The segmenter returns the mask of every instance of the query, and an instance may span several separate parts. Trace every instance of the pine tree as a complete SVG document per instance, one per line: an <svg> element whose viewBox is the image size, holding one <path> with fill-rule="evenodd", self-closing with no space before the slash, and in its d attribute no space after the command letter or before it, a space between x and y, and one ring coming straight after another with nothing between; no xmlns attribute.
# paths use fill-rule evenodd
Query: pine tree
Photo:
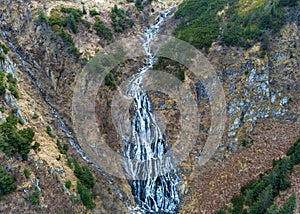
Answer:
<svg viewBox="0 0 300 214"><path fill-rule="evenodd" d="M262 214L266 213L267 210L271 204L273 200L273 193L272 186L270 185L267 187L266 187L264 191L262 191L258 198L258 199L250 208L250 214Z"/></svg>
<svg viewBox="0 0 300 214"><path fill-rule="evenodd" d="M294 193L293 195L289 197L282 207L277 214L294 214L294 211L296 207L296 196Z"/></svg>

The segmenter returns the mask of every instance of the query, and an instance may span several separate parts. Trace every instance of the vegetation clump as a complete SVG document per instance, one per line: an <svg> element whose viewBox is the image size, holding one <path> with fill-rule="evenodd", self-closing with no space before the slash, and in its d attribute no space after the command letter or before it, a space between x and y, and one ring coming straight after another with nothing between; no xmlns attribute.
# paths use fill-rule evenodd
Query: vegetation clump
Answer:
<svg viewBox="0 0 300 214"><path fill-rule="evenodd" d="M105 27L105 26L101 20L100 19L96 19L94 25L94 27L93 27L99 37L103 37L102 38L110 40L112 37L112 33L109 28Z"/></svg>
<svg viewBox="0 0 300 214"><path fill-rule="evenodd" d="M16 126L19 121L19 119L11 113L10 113L8 117L6 118L6 122L1 124L0 127L0 150L4 152L7 156L11 156L16 153L20 154L23 160L27 160L27 154L29 153L31 146L32 140L33 142L34 133L32 129L31 128L27 128L20 130L18 130Z"/></svg>
<svg viewBox="0 0 300 214"><path fill-rule="evenodd" d="M178 79L181 81L184 81L185 79L185 67L179 63L167 58L161 57L160 56L155 64L154 63L153 69L156 70L162 70L168 73L173 75Z"/></svg>
<svg viewBox="0 0 300 214"><path fill-rule="evenodd" d="M278 210L276 205L274 202L275 197L279 195L281 191L288 189L291 185L288 179L289 174L295 165L299 164L300 162L294 160L300 157L300 137L289 149L287 152L287 157L282 158L277 160L273 160L273 168L269 171L264 174L260 175L259 179L255 180L249 182L241 188L241 194L233 197L231 201L232 206L222 208L215 213L221 214L221 213L225 214L229 213L236 214L242 213L243 214L260 214L269 213L284 214L288 213L293 214L296 204L295 196L294 194L290 196L282 207L282 208Z"/></svg>
<svg viewBox="0 0 300 214"><path fill-rule="evenodd" d="M4 72L0 71L0 95L6 94L5 93L6 89L5 78L4 80L5 76Z"/></svg>
<svg viewBox="0 0 300 214"><path fill-rule="evenodd" d="M93 17L101 14L101 13L95 10L90 10L89 13L91 17Z"/></svg>
<svg viewBox="0 0 300 214"><path fill-rule="evenodd" d="M115 31L118 32L122 32L128 28L133 26L133 21L131 19L127 18L126 14L125 14L124 10L123 10L119 8L115 5L112 9L111 11L111 15L112 25Z"/></svg>
<svg viewBox="0 0 300 214"><path fill-rule="evenodd" d="M284 15L285 11L285 7L292 7L297 4L297 0L291 0L287 1L283 0L275 1L267 0L258 2L258 4L245 10L241 10L240 1L236 0L215 0L209 1L201 0L197 1L191 0L187 0L185 3L180 5L178 10L175 14L175 18L181 19L181 23L175 28L175 33L178 38L189 42L198 48L209 48L214 41L218 40L229 46L239 46L247 48L252 46L256 42L262 42L263 49L266 50L268 41L266 40L267 36L270 32L278 32L286 22Z"/></svg>
<svg viewBox="0 0 300 214"><path fill-rule="evenodd" d="M6 45L0 42L0 47L5 54L7 54L9 49L8 48Z"/></svg>
<svg viewBox="0 0 300 214"><path fill-rule="evenodd" d="M36 186L34 186L34 192L29 196L30 202L34 205L39 205L40 203L40 198L39 200L40 192L40 191L38 187Z"/></svg>
<svg viewBox="0 0 300 214"><path fill-rule="evenodd" d="M94 176L93 175L89 168L85 166L81 166L76 159L69 158L68 157L67 162L70 167L74 166L74 173L78 180L77 181L77 191L80 196L81 201L87 208L92 209L96 206L95 205L93 201L92 193L91 191L95 184ZM70 188L71 187L71 183L70 181L66 181L66 188Z"/></svg>
<svg viewBox="0 0 300 214"><path fill-rule="evenodd" d="M0 169L0 201L3 197L3 196L8 194L14 191L15 190L14 177L10 174L4 169L1 166Z"/></svg>

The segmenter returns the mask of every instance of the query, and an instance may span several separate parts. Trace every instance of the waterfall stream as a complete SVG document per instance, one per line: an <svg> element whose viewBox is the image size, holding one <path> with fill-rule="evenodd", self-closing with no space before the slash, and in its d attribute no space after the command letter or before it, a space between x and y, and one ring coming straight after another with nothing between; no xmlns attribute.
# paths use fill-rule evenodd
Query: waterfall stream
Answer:
<svg viewBox="0 0 300 214"><path fill-rule="evenodd" d="M65 123L63 119L58 111L48 99L47 94L39 82L35 77L31 70L30 65L25 61L27 60L36 63L29 54L25 55L23 49L19 46L16 47L13 43L9 41L6 35L5 30L2 26L1 19L0 21L0 29L2 32L2 38L6 41L9 46L11 50L19 60L21 64L19 64L19 69L25 70L30 78L33 84L39 91L46 104L47 104L52 112L53 116L58 124L59 127L68 139L69 143L76 151L82 158L84 160L100 173L109 184L118 196L119 198L125 205L128 209L133 211L136 209L129 205L127 197L124 197L120 189L116 186L112 180L98 165L91 161L89 157L79 145L76 141L71 132Z"/></svg>
<svg viewBox="0 0 300 214"><path fill-rule="evenodd" d="M36 63L34 59L22 49L19 45L12 42L7 38L6 31L12 30L3 25L0 18L0 29L2 32L1 36L7 43L11 50L20 61L19 67L26 72L41 94L45 102L50 108L57 122L59 127L68 138L70 145L80 154L82 158L100 173L112 187L122 202L125 204L129 211L135 213L139 212L144 213L175 213L180 201L176 187L176 185L179 179L175 172L169 172L165 174L153 177L152 171L156 170L155 166L149 164L145 164L145 168L137 170L133 162L129 161L124 164L124 171L130 174L137 174L142 172L145 180L128 180L131 187L132 193L138 205L136 208L130 206L126 197L122 193L120 189L114 184L112 180L98 165L91 161L85 152L77 143L71 132L63 120L58 111L47 98L47 94L31 70L31 66L28 62ZM136 109L134 118L132 122L132 135L128 141L124 142L124 154L129 160L133 160L138 163L147 160L162 158L167 149L164 135L157 123L151 104L149 97L143 88L143 75L152 67L156 60L156 58L152 52L150 45L154 38L158 35L161 25L171 12L169 10L160 16L154 24L144 31L143 46L147 54L145 61L145 65L139 69L128 86L127 91L127 95L133 98Z"/></svg>
<svg viewBox="0 0 300 214"><path fill-rule="evenodd" d="M145 30L144 35L143 46L146 52L145 64L132 78L127 87L126 95L133 99L135 107L135 115L131 123L131 136L125 136L124 149L124 155L130 160L124 163L124 168L127 174L134 178L141 177L137 180L129 180L133 196L138 204L144 212L151 213L175 213L180 200L177 192L176 185L179 179L175 172L159 173L161 166L152 160L162 160L167 149L164 135L158 124L152 109L151 102L146 92L143 87L143 77L148 70L152 67L156 60L151 48L151 43L158 34L161 25L171 12L169 10L160 16L154 25ZM173 163L168 159L163 162L163 166L169 166ZM146 164L140 164L146 162Z"/></svg>

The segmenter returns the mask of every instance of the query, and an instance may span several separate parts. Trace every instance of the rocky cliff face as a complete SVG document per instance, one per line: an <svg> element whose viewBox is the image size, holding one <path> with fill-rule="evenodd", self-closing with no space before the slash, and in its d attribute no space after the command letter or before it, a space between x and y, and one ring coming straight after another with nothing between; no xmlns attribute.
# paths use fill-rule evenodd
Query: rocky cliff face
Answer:
<svg viewBox="0 0 300 214"><path fill-rule="evenodd" d="M82 54L78 59L69 53L62 38L56 35L51 26L47 23L37 24L40 9L49 17L53 9L59 8L62 3L66 6L82 9L83 5L89 11L94 9L101 12L100 17L106 27L112 30L109 13L116 1L46 1L2 0L0 8L0 18L1 40L10 49L0 67L5 73L12 73L18 80L17 86L20 93L19 101L9 94L0 98L4 109L1 114L5 117L11 109L17 108L18 116L24 120L26 126L33 128L36 134L34 140L40 143L39 149L30 152L28 161L19 161L15 158L10 159L1 154L1 162L16 178L17 190L0 201L0 212L49 213L81 213L92 212L73 200L76 196L76 177L73 169L68 166L68 157L82 158L71 147L66 154L60 154L56 140L68 145L68 140L53 112L53 108L57 110L70 130L72 126L71 117L71 106L75 79L85 64L85 59L101 49L108 41L97 36L95 32L90 32L81 24L76 34L67 29L74 41L76 47ZM181 167L183 185L179 187L181 192L182 204L180 213L210 213L225 203L238 191L240 186L270 167L273 159L282 156L286 150L300 134L299 129L300 62L299 21L299 14L296 10L288 15L290 22L280 32L271 36L269 51L263 57L260 53L258 44L249 49L230 48L217 43L213 45L206 55L212 63L216 70L225 90L227 103L227 127L215 158L205 166L198 167L197 162L201 154L201 147L207 136L209 128L209 120L204 120L197 145ZM126 213L127 208L101 174L93 169L97 181L94 190L96 207L93 212L98 213ZM168 1L164 4L155 4L145 7L144 13L140 13L131 2L125 4L121 1L117 4L126 10L135 23L135 28L129 29L123 33L112 33L115 40L124 36L134 34L153 21L160 11L181 1ZM113 125L106 116L110 112L109 105L112 91L105 85L99 94L97 112L104 132L109 133ZM154 93L151 96L159 111L164 115L174 133L178 128L175 121L179 118L177 110L172 108L172 100ZM118 84L135 71L141 63L134 60L119 66L114 72ZM201 83L193 81L193 77L187 75L187 79L200 106L207 102L207 95ZM129 204L134 204L127 182L111 178L121 191ZM36 185L41 189L40 205L32 205L29 199ZM107 140L113 149L118 150L118 145L113 144L118 136L108 135ZM24 168L29 168L31 172L29 179L25 179L23 175ZM68 179L73 185L69 191L64 185ZM84 19L92 23L96 20L85 14ZM53 137L46 133L47 126L51 126ZM167 27L172 28L175 21L171 20ZM33 119L34 114L39 118Z"/></svg>

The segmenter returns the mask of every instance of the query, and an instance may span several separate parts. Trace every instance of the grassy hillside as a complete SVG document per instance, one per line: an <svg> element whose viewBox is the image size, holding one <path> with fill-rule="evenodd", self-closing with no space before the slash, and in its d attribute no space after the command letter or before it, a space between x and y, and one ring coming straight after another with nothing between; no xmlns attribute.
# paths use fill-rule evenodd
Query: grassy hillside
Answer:
<svg viewBox="0 0 300 214"><path fill-rule="evenodd" d="M255 42L262 42L262 51L266 50L268 45L268 35L272 32L277 32L286 22L284 17L285 11L288 7L295 7L299 2L299 0L261 0L257 1L235 0L212 0L208 1L202 0L188 0L179 6L179 8L175 15L175 18L180 19L181 23L175 28L175 33L178 38L191 43L198 48L206 48L210 47L213 41L219 40L229 46L236 46L249 47Z"/></svg>

